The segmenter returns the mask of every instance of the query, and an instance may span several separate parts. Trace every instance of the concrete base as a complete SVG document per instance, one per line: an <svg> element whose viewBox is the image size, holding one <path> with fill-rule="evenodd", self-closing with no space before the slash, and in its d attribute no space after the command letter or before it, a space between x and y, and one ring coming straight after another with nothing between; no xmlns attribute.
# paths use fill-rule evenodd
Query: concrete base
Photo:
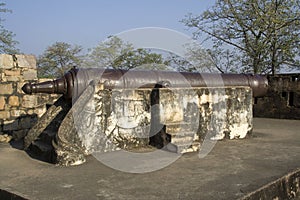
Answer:
<svg viewBox="0 0 300 200"><path fill-rule="evenodd" d="M26 199L236 199L241 198L269 183L299 168L300 164L300 121L290 120L261 119L255 118L254 123L253 137L243 140L226 140L218 142L210 153L204 158L200 159L197 153L185 154L169 166L157 171L143 174L134 174L117 171L104 165L92 156L88 157L87 163L80 166L68 167L60 167L32 159L23 151L12 148L9 144L0 144L0 199L8 198L15 199L22 197ZM275 193L268 197L270 199L277 197Z"/></svg>

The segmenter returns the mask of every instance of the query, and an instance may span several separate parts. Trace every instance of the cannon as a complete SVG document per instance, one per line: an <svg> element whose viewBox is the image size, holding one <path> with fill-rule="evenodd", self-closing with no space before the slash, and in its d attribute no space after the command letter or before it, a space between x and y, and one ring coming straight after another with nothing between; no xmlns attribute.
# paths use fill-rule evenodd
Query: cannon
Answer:
<svg viewBox="0 0 300 200"><path fill-rule="evenodd" d="M38 93L63 94L66 99L77 97L82 93L91 80L97 81L99 83L104 84L105 88L125 89L126 88L151 88L160 83L164 83L169 87L176 88L199 87L221 87L244 86L249 86L253 92L253 97L261 97L266 94L268 87L268 81L266 77L258 75L246 74L218 74L200 73L180 72L158 71L132 70L110 69L81 69L73 68L62 77L58 79L41 83L26 83L21 89L27 94Z"/></svg>
<svg viewBox="0 0 300 200"><path fill-rule="evenodd" d="M24 145L26 149L48 127L56 127L53 141L50 145L54 147L58 163L62 165L74 165L85 161L85 155L95 152L110 152L118 149L143 148L148 145L159 149L166 148L170 151L180 153L199 150L201 144L206 137L214 140L225 139L245 138L252 130L252 111L253 97L263 97L268 91L268 82L266 77L258 75L244 74L218 74L162 71L85 68L73 68L62 77L55 80L39 83L27 83L21 88L26 94L43 93L64 95L55 104L51 106L40 120L29 132L25 139Z"/></svg>

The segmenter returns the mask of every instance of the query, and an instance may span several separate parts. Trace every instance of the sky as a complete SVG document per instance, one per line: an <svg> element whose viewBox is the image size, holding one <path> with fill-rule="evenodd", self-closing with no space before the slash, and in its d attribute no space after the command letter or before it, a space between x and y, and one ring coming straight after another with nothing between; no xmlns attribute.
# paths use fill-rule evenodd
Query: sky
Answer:
<svg viewBox="0 0 300 200"><path fill-rule="evenodd" d="M187 13L200 14L205 10L214 4L215 0L50 0L0 0L6 4L6 8L12 10L12 13L1 13L1 18L5 18L4 27L16 34L15 39L19 42L18 46L22 53L38 55L42 54L45 49L56 42L65 42L80 45L86 50L94 47L109 36L133 29L147 27L158 27L170 29L192 36L192 31L187 29L181 21Z"/></svg>

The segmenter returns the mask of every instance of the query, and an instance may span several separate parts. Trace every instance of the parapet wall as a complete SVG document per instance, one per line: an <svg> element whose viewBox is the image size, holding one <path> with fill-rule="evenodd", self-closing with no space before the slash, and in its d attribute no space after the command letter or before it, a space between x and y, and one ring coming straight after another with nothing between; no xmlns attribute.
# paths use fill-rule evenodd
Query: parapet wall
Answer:
<svg viewBox="0 0 300 200"><path fill-rule="evenodd" d="M38 80L37 75L36 58L32 55L13 55L1 54L0 57L0 134L7 133L12 135L18 137L17 135L24 135L33 125L36 121L46 110L46 104L51 102L58 97L55 95L40 95L42 94L34 95L27 95L23 93L21 89L25 82L34 81L32 82L45 81L43 80Z"/></svg>
<svg viewBox="0 0 300 200"><path fill-rule="evenodd" d="M300 119L300 74L280 74L273 76L268 76L269 84L270 87L266 96L262 98L256 98L254 102L254 116L257 117L275 118L284 119Z"/></svg>

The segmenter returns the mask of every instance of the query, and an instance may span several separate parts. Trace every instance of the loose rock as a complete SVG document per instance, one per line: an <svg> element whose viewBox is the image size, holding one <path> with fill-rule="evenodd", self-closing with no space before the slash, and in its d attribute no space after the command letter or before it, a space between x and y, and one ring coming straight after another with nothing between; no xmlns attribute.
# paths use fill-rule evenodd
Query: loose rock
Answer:
<svg viewBox="0 0 300 200"><path fill-rule="evenodd" d="M4 135L0 135L0 143L9 143L11 141L12 137L12 136L5 134Z"/></svg>

